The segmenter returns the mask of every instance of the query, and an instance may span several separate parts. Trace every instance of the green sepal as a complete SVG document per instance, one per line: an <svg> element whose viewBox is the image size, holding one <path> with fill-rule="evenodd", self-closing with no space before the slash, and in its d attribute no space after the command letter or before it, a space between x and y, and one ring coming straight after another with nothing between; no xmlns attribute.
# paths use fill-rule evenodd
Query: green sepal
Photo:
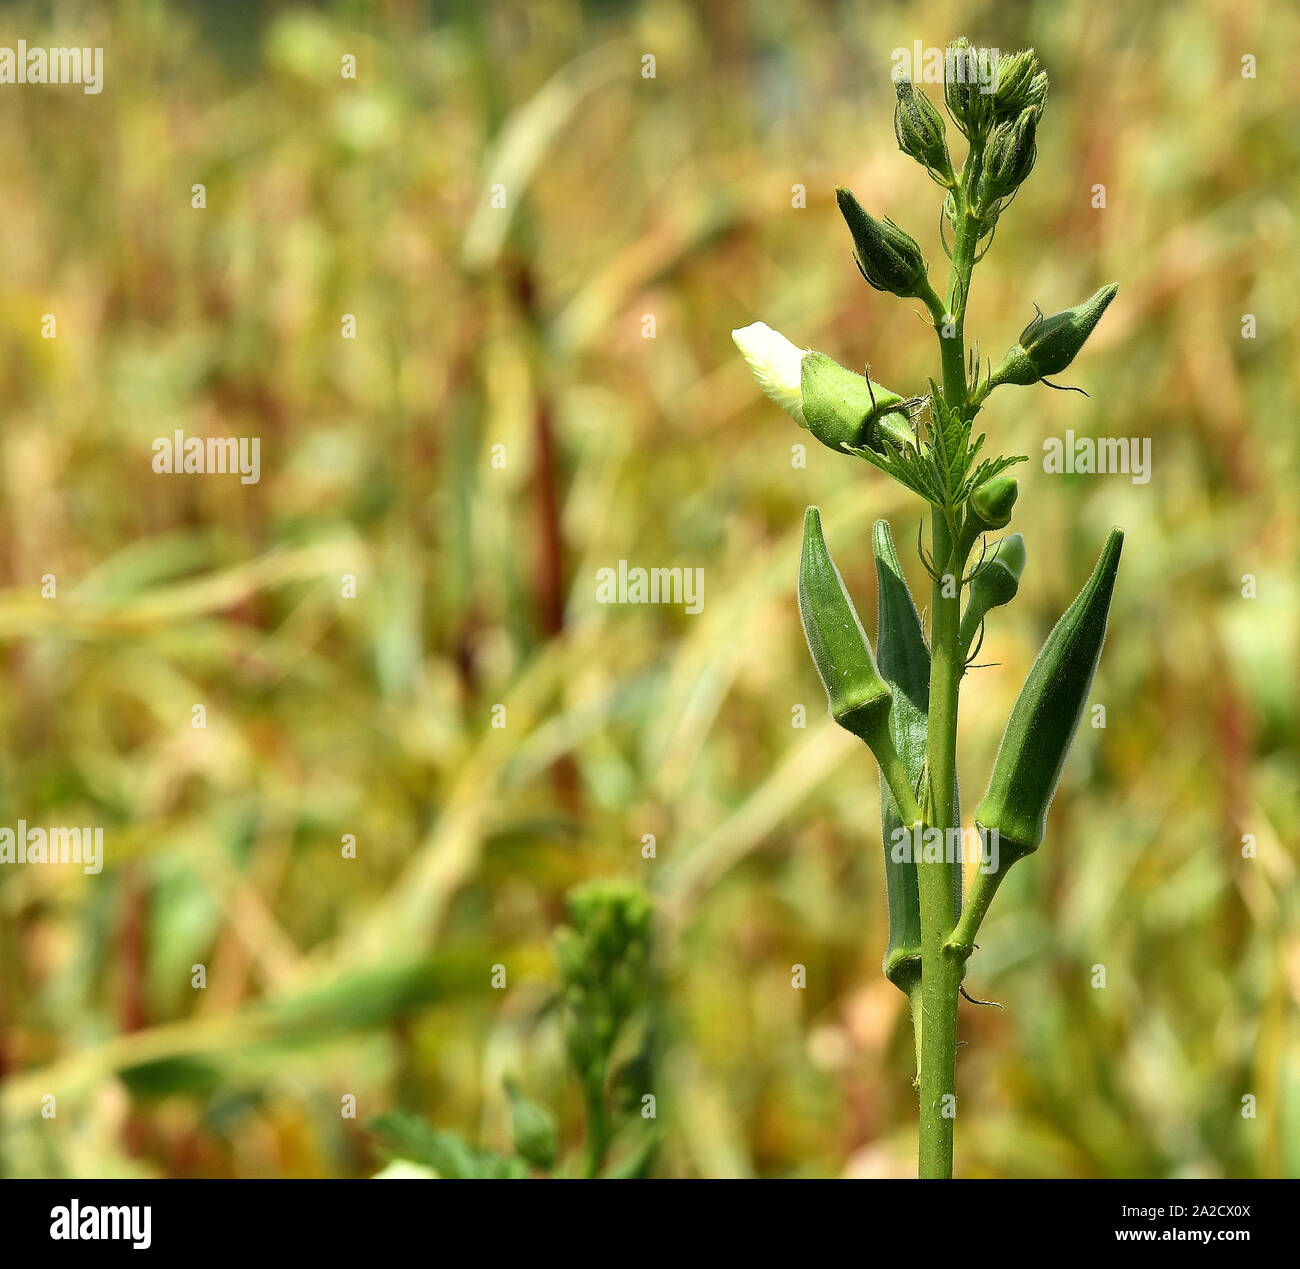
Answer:
<svg viewBox="0 0 1300 1269"><path fill-rule="evenodd" d="M906 403L903 397L846 368L821 352L808 351L801 360L801 398L805 425L820 442L842 454L849 448L865 447L877 451L882 450L881 431L892 440L896 434L894 417ZM902 427L910 434L904 413Z"/></svg>

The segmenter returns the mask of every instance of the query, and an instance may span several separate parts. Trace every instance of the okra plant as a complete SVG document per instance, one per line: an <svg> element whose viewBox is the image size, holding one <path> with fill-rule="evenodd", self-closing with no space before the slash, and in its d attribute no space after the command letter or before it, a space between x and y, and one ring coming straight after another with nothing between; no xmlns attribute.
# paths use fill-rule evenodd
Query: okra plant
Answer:
<svg viewBox="0 0 1300 1269"><path fill-rule="evenodd" d="M922 394L893 391L815 351L803 351L760 322L732 333L765 394L831 450L866 462L918 495L929 507L930 544L917 546L932 583L928 642L899 564L888 521L877 520L872 537L880 602L875 654L825 543L819 510L806 510L797 597L804 631L834 719L867 744L878 764L889 930L883 972L909 999L916 1045L920 1119L919 1175L927 1179L952 1175L958 996L981 922L1008 868L1041 845L1051 803L1098 664L1124 534L1112 529L1088 581L1039 651L1006 725L986 793L973 814L980 866L965 894L956 743L960 683L977 656L986 622L1014 598L1027 557L1020 533L990 540L1011 523L1019 484L1008 471L1026 455L983 456L985 434L975 432L974 421L996 387L1047 383L1069 367L1117 291L1112 283L1083 303L1047 318L1038 311L996 369L966 345L965 320L973 273L1032 166L1049 81L1032 49L990 59L961 39L946 50L944 93L947 112L967 143L962 168L953 166L943 115L922 91L906 80L896 82L895 132L900 149L921 165L944 192L939 237L951 264L945 296L934 290L920 245L893 221L871 216L848 189L837 189L837 203L851 234L856 265L871 288L922 304L938 338L940 373Z"/></svg>
<svg viewBox="0 0 1300 1269"><path fill-rule="evenodd" d="M652 910L647 896L631 884L598 880L571 891L567 903L569 923L555 934L554 949L561 985L555 1002L561 1014L566 1056L581 1088L586 1133L580 1155L562 1159L557 1122L548 1109L526 1098L512 1078L504 1083L510 1103L513 1155L479 1148L409 1112L397 1111L378 1116L371 1126L385 1154L393 1160L428 1175L457 1179L522 1178L533 1174L631 1179L648 1175L659 1141L653 1120L643 1114L653 1081L657 1003L652 958Z"/></svg>

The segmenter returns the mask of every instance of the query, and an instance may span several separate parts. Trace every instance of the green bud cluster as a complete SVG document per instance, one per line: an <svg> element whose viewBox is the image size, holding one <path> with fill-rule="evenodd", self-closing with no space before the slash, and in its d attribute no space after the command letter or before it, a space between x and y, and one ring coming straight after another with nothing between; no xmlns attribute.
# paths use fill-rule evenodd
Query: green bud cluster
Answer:
<svg viewBox="0 0 1300 1269"><path fill-rule="evenodd" d="M603 1080L611 1052L624 1025L646 1000L651 951L651 906L643 892L626 883L602 881L585 885L571 894L568 905L570 925L557 932L554 947L563 985L566 1047L571 1061L584 1080Z"/></svg>

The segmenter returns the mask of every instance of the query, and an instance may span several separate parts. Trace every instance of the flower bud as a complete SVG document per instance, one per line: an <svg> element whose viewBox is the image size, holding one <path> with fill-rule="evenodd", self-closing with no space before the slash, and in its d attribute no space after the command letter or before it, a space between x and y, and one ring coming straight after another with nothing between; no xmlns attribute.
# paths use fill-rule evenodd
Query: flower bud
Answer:
<svg viewBox="0 0 1300 1269"><path fill-rule="evenodd" d="M896 82L897 103L894 117L896 137L900 149L925 167L944 185L951 185L953 180L952 166L946 142L946 129L942 116L925 94L917 91L909 80L904 79Z"/></svg>
<svg viewBox="0 0 1300 1269"><path fill-rule="evenodd" d="M1032 108L1040 117L1048 88L1048 77L1041 69L1036 53L1030 49L1002 56L998 65L996 87L993 97L994 113L1000 119L1013 119L1027 108Z"/></svg>
<svg viewBox="0 0 1300 1269"><path fill-rule="evenodd" d="M1044 319L1039 313L1028 325L991 379L993 387L1005 383L1028 385L1067 369L1084 344L1117 292L1117 284L1111 283L1103 287L1084 303Z"/></svg>
<svg viewBox="0 0 1300 1269"><path fill-rule="evenodd" d="M905 232L889 220L879 221L869 215L848 189L840 188L836 191L838 204L855 242L855 259L864 278L875 289L889 292L904 298L916 296L926 279L926 264L919 245Z"/></svg>
<svg viewBox="0 0 1300 1269"><path fill-rule="evenodd" d="M1011 519L1013 507L1018 495L1018 482L1015 477L1003 474L995 476L981 484L970 496L971 509L981 522L993 530L1005 527Z"/></svg>
<svg viewBox="0 0 1300 1269"><path fill-rule="evenodd" d="M1018 591L1019 581L1026 563L1026 553L1023 536L1017 532L1001 540L992 559L979 572L971 584L972 598L978 596L980 602L986 610L1009 603Z"/></svg>
<svg viewBox="0 0 1300 1269"><path fill-rule="evenodd" d="M875 748L887 734L892 694L880 675L868 639L825 542L818 507L809 507L806 512L798 581L798 597L801 620L812 658L827 693L830 713L837 723Z"/></svg>
<svg viewBox="0 0 1300 1269"><path fill-rule="evenodd" d="M1036 159L1036 140L1037 110L1028 106L1014 119L999 123L994 127L986 146L977 183L976 198L981 208L988 210L1001 200L1012 195L1031 172Z"/></svg>
<svg viewBox="0 0 1300 1269"><path fill-rule="evenodd" d="M1084 303L1045 319L1037 316L1022 333L1019 341L1040 377L1060 373L1070 364L1088 338L1118 290L1117 284L1112 283L1103 287Z"/></svg>
<svg viewBox="0 0 1300 1269"><path fill-rule="evenodd" d="M959 635L962 648L969 649L974 640L980 624L991 609L1007 604L1015 597L1026 560L1026 554L1022 534L1016 533L1000 541L993 556L980 567L970 584L970 597L961 621Z"/></svg>
<svg viewBox="0 0 1300 1269"><path fill-rule="evenodd" d="M801 350L760 321L732 332L733 338L765 394L826 446L842 453L847 449L869 448L880 452L886 439L896 447L916 443L903 407L907 404L901 396L854 373L820 352Z"/></svg>
<svg viewBox="0 0 1300 1269"><path fill-rule="evenodd" d="M963 37L948 46L945 57L945 100L949 113L963 134L974 143L982 138L993 121L993 99L982 80L980 56Z"/></svg>

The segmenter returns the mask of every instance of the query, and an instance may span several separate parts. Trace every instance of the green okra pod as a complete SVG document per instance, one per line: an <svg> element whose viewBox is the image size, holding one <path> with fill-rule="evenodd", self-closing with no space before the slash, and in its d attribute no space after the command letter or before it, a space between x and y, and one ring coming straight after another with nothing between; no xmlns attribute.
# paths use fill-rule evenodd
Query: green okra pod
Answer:
<svg viewBox="0 0 1300 1269"><path fill-rule="evenodd" d="M814 664L827 692L830 713L837 723L870 744L886 724L892 701L890 690L880 675L868 639L839 572L826 546L818 507L809 507L806 511L798 581L798 599L802 625Z"/></svg>
<svg viewBox="0 0 1300 1269"><path fill-rule="evenodd" d="M892 693L881 676L867 636L825 542L818 509L810 506L806 512L798 582L798 596L801 620L812 658L827 693L830 712L835 721L868 744L907 822L916 824L921 818L911 784L899 758L889 727Z"/></svg>
<svg viewBox="0 0 1300 1269"><path fill-rule="evenodd" d="M976 825L988 832L996 831L1001 874L1016 860L1036 850L1044 838L1048 810L1058 786L1064 763L1087 701L1106 633L1108 615L1124 537L1117 527L1111 531L1091 577L1045 641L1020 692L1003 735L987 791L975 814Z"/></svg>
<svg viewBox="0 0 1300 1269"><path fill-rule="evenodd" d="M873 543L878 585L877 664L894 697L888 725L904 770L913 787L919 782L925 762L930 671L930 658L917 611L900 566L887 520L881 519L874 524ZM880 791L881 820L889 921L889 941L883 964L884 975L909 996L921 975L921 932L917 862L910 852L904 856L897 849L907 827L887 783L882 777Z"/></svg>

